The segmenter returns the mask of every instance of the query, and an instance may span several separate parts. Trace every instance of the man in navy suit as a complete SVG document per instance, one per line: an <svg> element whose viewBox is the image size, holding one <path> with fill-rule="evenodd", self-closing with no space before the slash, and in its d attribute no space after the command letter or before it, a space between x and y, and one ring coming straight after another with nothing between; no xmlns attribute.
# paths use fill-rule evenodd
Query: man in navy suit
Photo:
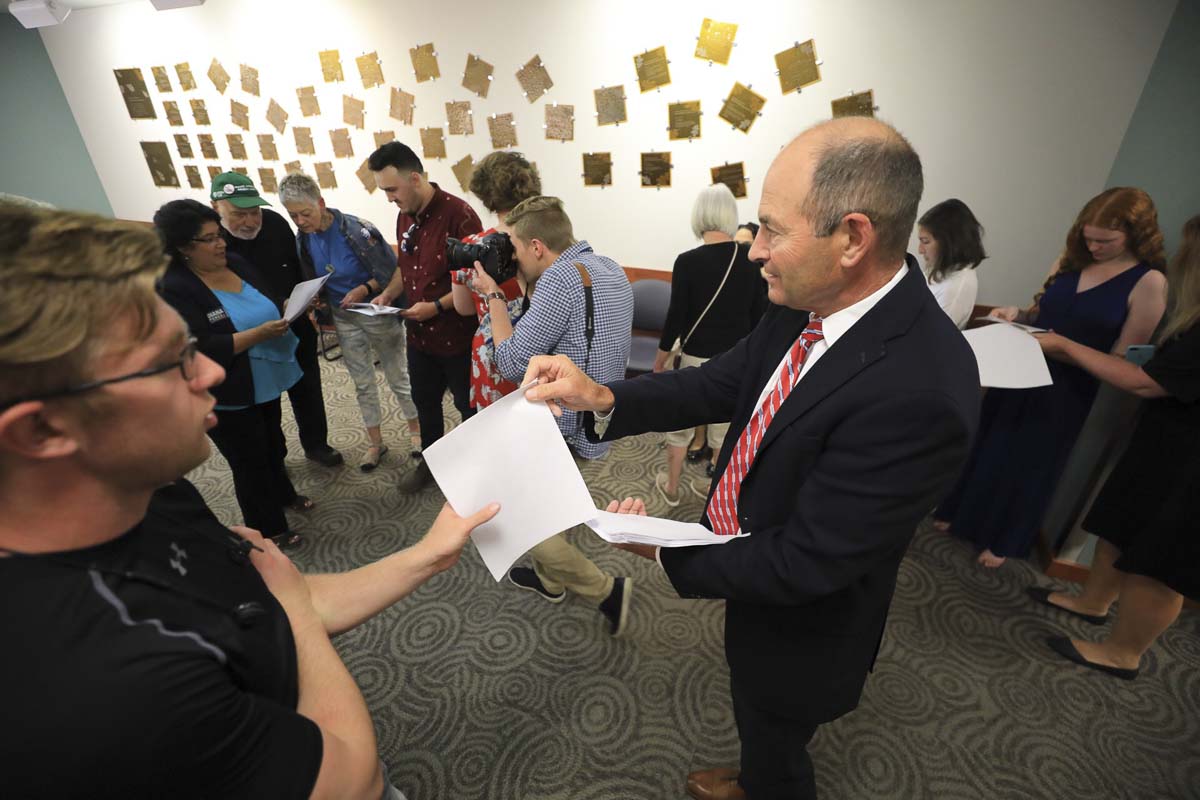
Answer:
<svg viewBox="0 0 1200 800"><path fill-rule="evenodd" d="M721 454L702 522L718 533L751 533L719 547L656 548L634 544L624 548L658 560L681 597L726 599L726 649L735 715L742 743L740 769L707 769L688 775L688 791L694 798L815 798L814 769L806 748L818 725L854 710L878 649L901 560L919 522L951 485L966 458L978 417L979 387L976 363L963 337L933 299L918 266L904 255L923 185L920 159L897 130L870 118L841 118L809 128L780 153L765 178L759 212L761 225L749 257L762 264L773 305L747 339L699 368L659 373L600 387L563 357L534 358L524 381L539 380L526 396L584 412L592 433L607 439L723 421L732 423Z"/></svg>

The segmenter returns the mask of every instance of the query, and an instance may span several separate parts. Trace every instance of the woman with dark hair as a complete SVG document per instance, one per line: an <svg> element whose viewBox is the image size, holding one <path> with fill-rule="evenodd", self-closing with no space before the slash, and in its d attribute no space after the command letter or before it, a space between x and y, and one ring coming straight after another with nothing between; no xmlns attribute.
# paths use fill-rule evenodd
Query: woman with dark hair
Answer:
<svg viewBox="0 0 1200 800"><path fill-rule="evenodd" d="M974 269L987 257L982 244L983 228L967 205L958 199L949 199L930 208L918 221L919 253L924 261L927 281L940 306L955 323L960 330L965 328L974 307L979 283Z"/></svg>
<svg viewBox="0 0 1200 800"><path fill-rule="evenodd" d="M219 424L208 433L231 467L237 499L246 525L273 539L281 547L299 545L302 537L289 531L284 508L307 512L315 505L309 498L297 494L283 466L286 447L281 425L280 396L302 376L294 355L298 341L280 315L280 307L251 263L227 252L216 210L190 199L167 202L155 213L154 222L170 261L159 287L159 294L180 313L197 339L199 350L225 368L227 378L213 390Z"/></svg>
<svg viewBox="0 0 1200 800"><path fill-rule="evenodd" d="M1008 557L1028 556L1067 459L1099 389L1097 380L1077 367L1058 362L1049 363L1053 385L1025 390L990 389L984 399L975 447L957 485L935 513L935 527L972 541L980 551L979 564L994 569ZM1003 307L992 314L1054 331L1092 349L1123 355L1129 346L1147 344L1165 309L1166 287L1162 238L1153 202L1143 190L1122 187L1107 190L1086 203L1068 233L1065 250L1030 308Z"/></svg>
<svg viewBox="0 0 1200 800"><path fill-rule="evenodd" d="M759 228L758 224L752 222L748 222L739 225L733 236L733 240L740 244L752 244L757 234Z"/></svg>
<svg viewBox="0 0 1200 800"><path fill-rule="evenodd" d="M1107 637L1096 643L1057 637L1048 641L1051 647L1069 661L1129 680L1138 674L1141 657L1179 615L1184 596L1200 599L1200 440L1200 215L1186 222L1181 246L1167 271L1173 294L1168 320L1154 356L1142 367L1118 356L1085 346L1055 333L1038 335L1046 356L1079 367L1100 380L1147 399L1129 444L1083 521L1083 528L1099 537L1089 573L1079 596L1035 586L1029 589L1032 599L1098 625L1106 621L1111 604L1120 599L1117 619Z"/></svg>

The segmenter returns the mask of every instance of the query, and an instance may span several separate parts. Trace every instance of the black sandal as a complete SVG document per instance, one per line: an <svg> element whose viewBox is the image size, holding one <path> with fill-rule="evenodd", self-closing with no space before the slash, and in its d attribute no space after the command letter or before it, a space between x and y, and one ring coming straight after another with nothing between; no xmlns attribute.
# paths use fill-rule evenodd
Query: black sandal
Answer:
<svg viewBox="0 0 1200 800"><path fill-rule="evenodd" d="M686 453L686 459L690 462L695 462L711 458L712 454L711 448L706 444L698 449L688 449Z"/></svg>
<svg viewBox="0 0 1200 800"><path fill-rule="evenodd" d="M315 508L316 504L311 498L303 495L297 495L290 505L291 509L298 512L307 512L311 511Z"/></svg>
<svg viewBox="0 0 1200 800"><path fill-rule="evenodd" d="M270 539L282 550L293 549L302 545L304 540L303 536L299 533L288 531Z"/></svg>

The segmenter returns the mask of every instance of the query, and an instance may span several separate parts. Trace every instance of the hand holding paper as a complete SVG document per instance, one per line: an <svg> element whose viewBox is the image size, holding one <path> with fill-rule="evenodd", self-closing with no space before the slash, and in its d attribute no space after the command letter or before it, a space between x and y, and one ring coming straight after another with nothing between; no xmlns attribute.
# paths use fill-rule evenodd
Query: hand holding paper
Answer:
<svg viewBox="0 0 1200 800"><path fill-rule="evenodd" d="M306 312L310 304L333 273L329 273L324 276L296 284L287 302L284 313L283 318L290 323Z"/></svg>
<svg viewBox="0 0 1200 800"><path fill-rule="evenodd" d="M536 356L531 359L522 383L525 387L537 383L524 393L530 401L545 401L555 416L561 416L561 407L576 411L590 411L604 413L612 409L615 400L609 388L596 383L567 357L562 355L549 356Z"/></svg>

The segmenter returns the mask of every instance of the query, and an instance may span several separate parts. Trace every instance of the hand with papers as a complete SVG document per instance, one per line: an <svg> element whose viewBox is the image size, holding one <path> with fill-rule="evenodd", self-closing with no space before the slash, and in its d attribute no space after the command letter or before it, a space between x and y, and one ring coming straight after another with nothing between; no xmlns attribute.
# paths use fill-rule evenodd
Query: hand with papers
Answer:
<svg viewBox="0 0 1200 800"><path fill-rule="evenodd" d="M499 503L491 503L473 514L461 517L446 503L430 529L415 547L425 551L431 569L436 573L444 571L455 565L459 559L461 552L474 529L495 517L500 510Z"/></svg>
<svg viewBox="0 0 1200 800"><path fill-rule="evenodd" d="M583 523L609 542L673 547L724 542L736 537L718 536L699 524L641 516L637 500L627 500L625 513L599 511L546 404L526 400L524 391L518 389L456 427L424 452L426 463L452 507L466 513L498 499L503 509L492 519L480 525L471 538L494 579L501 580L518 558L536 545L559 532ZM489 442L490 459L478 459L479 441Z"/></svg>
<svg viewBox="0 0 1200 800"><path fill-rule="evenodd" d="M562 355L532 357L522 382L523 386L532 386L524 394L531 401L544 401L556 416L561 416L561 408L577 411L589 411L605 413L612 409L614 401L612 393L608 388L595 382L568 358Z"/></svg>

